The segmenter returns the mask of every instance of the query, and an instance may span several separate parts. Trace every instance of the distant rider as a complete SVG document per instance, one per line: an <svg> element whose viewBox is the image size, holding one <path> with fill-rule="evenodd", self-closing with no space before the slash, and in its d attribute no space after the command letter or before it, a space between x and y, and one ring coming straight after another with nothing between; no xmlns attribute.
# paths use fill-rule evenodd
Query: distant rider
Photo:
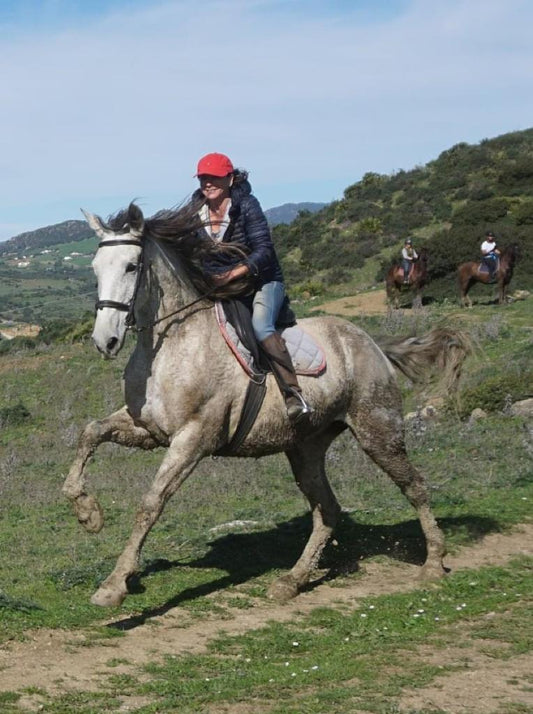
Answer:
<svg viewBox="0 0 533 714"><path fill-rule="evenodd" d="M411 239L406 239L404 246L402 250L402 265L404 276L403 284L408 284L409 280L409 275L411 268L412 264L419 258L413 246Z"/></svg>
<svg viewBox="0 0 533 714"><path fill-rule="evenodd" d="M487 267L489 274L489 279L494 280L498 264L498 257L501 253L497 247L495 237L491 231L486 231L485 239L481 245L482 263Z"/></svg>

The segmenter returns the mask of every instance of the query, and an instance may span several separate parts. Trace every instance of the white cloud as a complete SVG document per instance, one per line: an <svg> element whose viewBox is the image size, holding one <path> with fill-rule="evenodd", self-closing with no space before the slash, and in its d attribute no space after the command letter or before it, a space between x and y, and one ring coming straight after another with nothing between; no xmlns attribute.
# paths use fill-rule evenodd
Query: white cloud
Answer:
<svg viewBox="0 0 533 714"><path fill-rule="evenodd" d="M191 0L127 7L106 16L85 18L83 23L4 37L2 55L0 182L4 220L27 229L77 216L80 205L105 215L136 197L141 197L148 213L181 200L194 188L193 171L198 157L211 150L228 152L237 164L249 168L256 192L265 207L289 201L331 200L368 170L388 172L427 161L457 141L471 141L528 126L533 115L531 26L533 6L522 0L450 0L437 4L415 0L398 4L397 12L381 12L378 19L353 11L353 3L332 2L327 13L321 3L295 1Z"/></svg>

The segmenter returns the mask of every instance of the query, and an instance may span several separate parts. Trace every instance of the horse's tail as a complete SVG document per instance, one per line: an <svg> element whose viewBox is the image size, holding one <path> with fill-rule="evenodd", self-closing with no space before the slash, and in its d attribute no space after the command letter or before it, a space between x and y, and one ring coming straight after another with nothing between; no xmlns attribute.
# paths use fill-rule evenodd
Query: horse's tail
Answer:
<svg viewBox="0 0 533 714"><path fill-rule="evenodd" d="M449 393L454 391L457 387L465 358L473 352L473 344L469 335L463 332L447 328L436 328L419 337L387 337L376 339L377 343L391 362L406 376L415 383L427 381L429 375L437 375L441 391Z"/></svg>

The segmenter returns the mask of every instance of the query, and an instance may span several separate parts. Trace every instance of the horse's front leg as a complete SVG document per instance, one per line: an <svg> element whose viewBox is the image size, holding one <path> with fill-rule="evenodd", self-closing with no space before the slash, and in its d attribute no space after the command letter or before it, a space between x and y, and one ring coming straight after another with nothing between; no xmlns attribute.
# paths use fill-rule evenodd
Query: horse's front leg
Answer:
<svg viewBox="0 0 533 714"><path fill-rule="evenodd" d="M78 520L88 532L96 533L100 531L104 524L103 512L96 498L86 492L85 468L89 459L100 444L109 441L132 447L140 447L146 449L152 449L159 445L146 429L135 425L126 408L122 409L101 420L90 422L84 429L79 438L76 456L62 488L63 492L72 503Z"/></svg>
<svg viewBox="0 0 533 714"><path fill-rule="evenodd" d="M205 454L202 446L203 424L196 422L190 422L175 435L172 441L151 487L144 497L137 513L131 535L112 572L90 599L93 604L101 606L115 606L120 605L128 593L127 581L137 571L141 549L148 534L162 512L165 504L180 486Z"/></svg>
<svg viewBox="0 0 533 714"><path fill-rule="evenodd" d="M499 294L498 301L500 305L506 303L506 288L507 288L506 284L502 281L499 285Z"/></svg>

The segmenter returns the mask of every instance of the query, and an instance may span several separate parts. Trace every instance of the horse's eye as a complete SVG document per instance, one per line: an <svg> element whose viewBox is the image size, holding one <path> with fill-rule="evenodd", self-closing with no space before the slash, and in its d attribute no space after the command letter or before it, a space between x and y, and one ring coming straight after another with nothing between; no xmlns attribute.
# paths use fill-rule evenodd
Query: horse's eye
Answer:
<svg viewBox="0 0 533 714"><path fill-rule="evenodd" d="M137 264L132 263L128 263L125 270L126 270L127 274L129 272L135 272L137 269Z"/></svg>

